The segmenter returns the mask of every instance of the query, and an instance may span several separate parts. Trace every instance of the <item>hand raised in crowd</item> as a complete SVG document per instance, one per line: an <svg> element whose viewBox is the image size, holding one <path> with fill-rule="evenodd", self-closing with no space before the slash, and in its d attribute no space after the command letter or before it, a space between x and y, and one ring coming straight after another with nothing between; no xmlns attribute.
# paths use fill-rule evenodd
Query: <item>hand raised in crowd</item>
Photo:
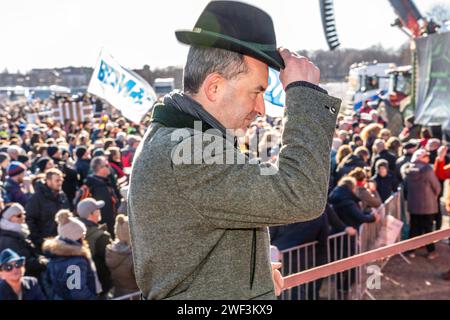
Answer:
<svg viewBox="0 0 450 320"><path fill-rule="evenodd" d="M312 63L309 59L294 52L292 52L285 48L280 48L279 51L285 63L285 69L281 70L280 75L280 80L282 84L284 89L290 84L297 81L305 81L313 84L318 85L320 81L320 72L319 68Z"/></svg>
<svg viewBox="0 0 450 320"><path fill-rule="evenodd" d="M447 154L448 150L448 147L446 146L441 146L438 150L438 158L440 162L445 162L445 158Z"/></svg>

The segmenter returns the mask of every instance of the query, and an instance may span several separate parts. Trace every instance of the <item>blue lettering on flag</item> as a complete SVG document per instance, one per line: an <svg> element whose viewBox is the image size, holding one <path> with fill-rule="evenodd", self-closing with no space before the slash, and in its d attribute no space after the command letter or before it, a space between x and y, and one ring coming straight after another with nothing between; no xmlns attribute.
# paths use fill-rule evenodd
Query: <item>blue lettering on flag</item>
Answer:
<svg viewBox="0 0 450 320"><path fill-rule="evenodd" d="M284 107L285 105L286 94L285 93L283 87L279 78L279 72L271 68L269 68L269 76L268 87L263 98L267 101L277 106Z"/></svg>

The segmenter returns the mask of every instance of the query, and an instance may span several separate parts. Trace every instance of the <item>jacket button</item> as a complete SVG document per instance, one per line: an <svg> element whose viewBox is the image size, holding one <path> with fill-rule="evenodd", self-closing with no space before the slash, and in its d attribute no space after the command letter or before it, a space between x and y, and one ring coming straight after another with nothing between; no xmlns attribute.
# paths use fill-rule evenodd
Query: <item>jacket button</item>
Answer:
<svg viewBox="0 0 450 320"><path fill-rule="evenodd" d="M332 114L336 114L337 111L335 107L332 107L326 106L327 110L328 108L329 110Z"/></svg>

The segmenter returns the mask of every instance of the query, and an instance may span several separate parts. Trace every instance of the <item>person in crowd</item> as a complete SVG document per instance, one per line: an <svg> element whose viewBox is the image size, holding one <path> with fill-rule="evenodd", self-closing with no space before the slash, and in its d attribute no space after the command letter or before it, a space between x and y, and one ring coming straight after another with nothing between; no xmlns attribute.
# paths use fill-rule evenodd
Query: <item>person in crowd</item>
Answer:
<svg viewBox="0 0 450 320"><path fill-rule="evenodd" d="M121 179L126 176L126 175L124 171L124 167L122 163L122 158L120 149L117 147L110 147L110 148L106 150L109 152L108 159L109 164L113 172L113 174L118 178L116 179Z"/></svg>
<svg viewBox="0 0 450 320"><path fill-rule="evenodd" d="M2 197L3 196L4 203L10 203L15 202L20 203L23 207L31 197L34 191L31 181L27 176L26 178L27 167L23 164L17 161L12 161L9 165L7 171L7 175L8 177L5 184L4 184Z"/></svg>
<svg viewBox="0 0 450 320"><path fill-rule="evenodd" d="M79 181L80 185L82 184L89 174L90 170L91 155L86 146L78 146L75 152L76 158L77 159L75 164L76 170L79 176Z"/></svg>
<svg viewBox="0 0 450 320"><path fill-rule="evenodd" d="M392 136L392 134L390 130L385 128L381 130L379 134L378 138L382 140L386 143L387 143L387 142Z"/></svg>
<svg viewBox="0 0 450 320"><path fill-rule="evenodd" d="M44 256L40 255L39 252L29 238L30 234L29 228L25 222L25 209L18 203L9 203L0 213L0 251L7 249L11 249L26 259L26 274L24 275L35 277L39 279L41 274L46 268L47 261Z"/></svg>
<svg viewBox="0 0 450 320"><path fill-rule="evenodd" d="M130 236L128 217L120 214L116 216L115 231L116 237L115 241L107 246L105 255L106 263L110 271L113 283L114 297L118 297L137 292L139 291L135 277Z"/></svg>
<svg viewBox="0 0 450 320"><path fill-rule="evenodd" d="M136 150L139 145L141 138L138 136L134 135L130 135L129 137L128 135L127 145L122 151L122 162L124 167L127 168L132 166L133 161Z"/></svg>
<svg viewBox="0 0 450 320"><path fill-rule="evenodd" d="M346 175L355 168L360 167L358 168L363 168L368 166L368 162L370 157L370 153L366 148L362 146L357 148L354 152L343 159L336 170L335 178L337 182L344 176Z"/></svg>
<svg viewBox="0 0 450 320"><path fill-rule="evenodd" d="M101 284L98 279L94 263L92 259L88 244L85 240L86 228L84 224L72 215L70 211L66 210L61 210L56 215L55 220L58 225L58 236L56 237L47 239L43 244L43 251L49 260L45 280L46 292L50 299L55 300L94 300L98 299L98 294L102 292ZM76 285L69 279L74 273L75 271L78 277ZM74 285L67 285L72 283Z"/></svg>
<svg viewBox="0 0 450 320"><path fill-rule="evenodd" d="M391 173L395 174L397 157L387 150L385 141L381 139L377 139L374 143L373 148L372 160L371 164L372 168L372 175L374 175L376 171L375 164L381 159L383 159L387 161L389 166L389 169Z"/></svg>
<svg viewBox="0 0 450 320"><path fill-rule="evenodd" d="M63 160L63 153L60 147L49 147L48 152L49 157L52 159L58 169L63 173L64 177L62 188L62 190L66 195L71 209L73 209L73 201L76 195L77 188L79 184L79 178L78 173L74 167L72 167L72 162Z"/></svg>
<svg viewBox="0 0 450 320"><path fill-rule="evenodd" d="M0 167L1 173L0 177L2 182L6 180L7 173L7 169L9 165L10 161L10 159L9 155L5 152L0 152Z"/></svg>
<svg viewBox="0 0 450 320"><path fill-rule="evenodd" d="M355 193L357 197L361 200L362 205L361 207L365 213L372 209L376 209L382 205L382 200L377 190L371 190L368 186L368 181L367 176L363 168L356 168L351 171L347 176L352 177L356 180L356 185L357 185Z"/></svg>
<svg viewBox="0 0 450 320"><path fill-rule="evenodd" d="M26 270L25 263L26 265L26 258L20 255L11 249L8 248L1 251L0 256L0 301L11 300L47 300L36 278L28 276L25 276Z"/></svg>
<svg viewBox="0 0 450 320"><path fill-rule="evenodd" d="M429 164L429 154L425 149L420 149L414 153L411 161L411 165L405 168L404 186L408 209L411 218L410 227L410 238L432 232L435 216L438 212L438 197L441 191L441 185L432 168ZM426 246L428 254L428 259L432 260L436 258L435 245L432 243ZM415 257L415 252L411 250L410 255L411 258Z"/></svg>
<svg viewBox="0 0 450 320"><path fill-rule="evenodd" d="M395 193L398 189L398 182L394 175L389 168L389 162L384 159L379 159L375 164L375 175L371 179L376 182L377 186L377 190L383 202L384 202Z"/></svg>
<svg viewBox="0 0 450 320"><path fill-rule="evenodd" d="M38 167L38 172L36 173L45 173L46 171L55 167L54 162L50 157L41 157L36 163L37 169Z"/></svg>
<svg viewBox="0 0 450 320"><path fill-rule="evenodd" d="M414 153L418 150L418 146L419 146L418 142L414 140L409 140L409 141L403 144L403 156L397 159L396 164L397 179L399 182L403 182L403 177L401 173L402 171L402 167L407 164L411 163L411 160Z"/></svg>
<svg viewBox="0 0 450 320"><path fill-rule="evenodd" d="M117 213L118 206L120 205L120 196L116 186L110 180L111 170L109 163L105 157L100 156L92 159L91 164L92 175L87 176L85 183L89 190L92 198L103 201L105 204L101 210L101 216L102 218L101 223L106 223L109 234L114 237L114 224Z"/></svg>
<svg viewBox="0 0 450 320"><path fill-rule="evenodd" d="M420 132L420 147L425 148L428 142L432 137L433 139L430 129L426 128L422 128Z"/></svg>
<svg viewBox="0 0 450 320"><path fill-rule="evenodd" d="M25 205L26 213L27 211L26 220L31 233L31 239L37 248L40 249L45 238L55 236L57 233L57 226L55 222L55 216L58 211L62 209L68 209L70 206L66 196L62 190L63 179L63 175L61 171L55 168L48 170L45 174L45 180L39 180L35 182L36 191Z"/></svg>
<svg viewBox="0 0 450 320"><path fill-rule="evenodd" d="M383 128L380 124L376 123L371 123L368 125L362 130L360 135L363 141L364 141L364 145L368 150L372 150L373 145L378 136Z"/></svg>
<svg viewBox="0 0 450 320"><path fill-rule="evenodd" d="M92 257L95 264L99 280L102 286L102 297L106 298L112 286L111 274L106 264L105 259L106 248L111 242L111 235L106 231L107 229L106 225L100 225L101 217L101 213L100 209L104 207L105 203L104 201L97 201L92 198L87 198L78 203L77 208L77 213L80 219L84 224L86 228L85 240L88 242Z"/></svg>

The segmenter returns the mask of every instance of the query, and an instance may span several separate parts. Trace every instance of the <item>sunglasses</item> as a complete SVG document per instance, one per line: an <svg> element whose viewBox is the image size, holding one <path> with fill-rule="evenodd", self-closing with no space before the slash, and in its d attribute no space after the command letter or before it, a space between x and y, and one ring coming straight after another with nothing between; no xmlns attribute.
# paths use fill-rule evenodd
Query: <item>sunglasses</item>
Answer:
<svg viewBox="0 0 450 320"><path fill-rule="evenodd" d="M1 270L6 272L10 272L11 271L15 268L19 269L25 265L25 260L26 259L22 258L18 260L10 263L6 263L1 266Z"/></svg>

